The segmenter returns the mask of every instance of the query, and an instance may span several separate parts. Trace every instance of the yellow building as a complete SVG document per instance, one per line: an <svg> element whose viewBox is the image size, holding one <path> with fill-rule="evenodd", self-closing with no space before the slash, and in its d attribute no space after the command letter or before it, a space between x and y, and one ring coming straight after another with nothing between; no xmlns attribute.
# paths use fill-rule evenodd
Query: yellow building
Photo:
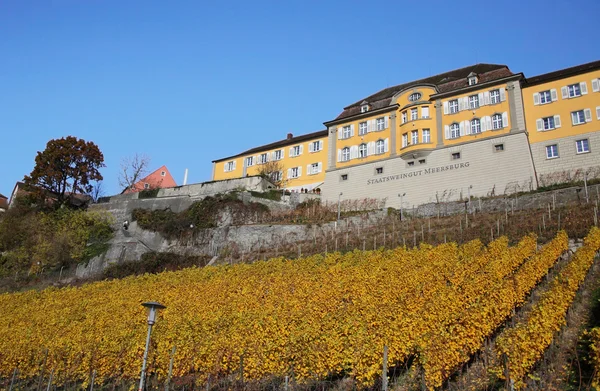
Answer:
<svg viewBox="0 0 600 391"><path fill-rule="evenodd" d="M213 161L213 180L219 180L266 174L270 176L275 183L280 183L283 188L295 191L305 190L310 191L319 187L323 184L324 176L324 168L327 146L327 130L321 131L294 137L290 132L286 139L251 149L236 155Z"/></svg>
<svg viewBox="0 0 600 391"><path fill-rule="evenodd" d="M597 171L600 163L600 61L593 62L529 78L523 82L523 97L527 126L532 153L540 185L544 185L576 179L582 179L583 173L591 169ZM592 176L598 176L599 172L593 172Z"/></svg>
<svg viewBox="0 0 600 391"><path fill-rule="evenodd" d="M277 178L285 177L289 188L321 188L324 200L375 198L387 200L386 206L408 207L425 203L461 199L467 196L489 196L531 190L551 182L566 181L594 167L597 171L593 176L600 177L600 61L590 63L526 79L522 73L513 73L506 65L490 64L477 64L384 89L345 107L335 119L324 123L327 130L284 140L214 162L214 180L256 175L263 165L273 160L281 162L283 169Z"/></svg>

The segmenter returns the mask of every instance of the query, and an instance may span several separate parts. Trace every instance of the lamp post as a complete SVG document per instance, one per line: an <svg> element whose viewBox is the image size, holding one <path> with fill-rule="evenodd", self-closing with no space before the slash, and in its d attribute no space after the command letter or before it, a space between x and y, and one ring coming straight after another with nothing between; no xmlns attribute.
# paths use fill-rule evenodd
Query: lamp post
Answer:
<svg viewBox="0 0 600 391"><path fill-rule="evenodd" d="M337 222L339 223L341 211L341 197L343 194L344 193L340 192L338 198L338 207Z"/></svg>
<svg viewBox="0 0 600 391"><path fill-rule="evenodd" d="M152 328L156 321L156 315L158 310L166 308L167 307L157 302L146 302L141 305L149 309L147 322L148 324L148 329L145 348L143 359L140 382L139 387L139 391L143 391L146 374L146 369L148 357L148 353L151 336Z"/></svg>
<svg viewBox="0 0 600 391"><path fill-rule="evenodd" d="M473 186L471 185L469 185L468 190L468 209L469 213L472 213L471 201L470 190Z"/></svg>
<svg viewBox="0 0 600 391"><path fill-rule="evenodd" d="M399 198L400 196L400 207L401 217L401 221L403 221L403 197L404 195L405 197L406 193L398 194Z"/></svg>

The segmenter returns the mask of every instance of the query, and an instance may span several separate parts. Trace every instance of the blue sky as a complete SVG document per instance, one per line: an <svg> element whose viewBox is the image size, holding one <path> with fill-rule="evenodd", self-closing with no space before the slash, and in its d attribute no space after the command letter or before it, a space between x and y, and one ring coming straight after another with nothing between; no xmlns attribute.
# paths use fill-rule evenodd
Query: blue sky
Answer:
<svg viewBox="0 0 600 391"><path fill-rule="evenodd" d="M211 180L212 160L284 138L289 131L296 135L324 129L323 123L336 117L343 107L386 87L480 62L507 64L512 71L531 76L600 59L598 19L600 4L599 0L553 1L452 2L432 0L427 2L389 1L257 1L49 0L5 0L0 3L0 193L9 196L13 186L33 169L35 155L51 139L71 135L96 143L104 153L106 167L102 170L106 195L118 193L118 172L121 159L139 152L151 156L153 169L166 164L178 183L182 182L185 168L190 168L188 183Z"/></svg>

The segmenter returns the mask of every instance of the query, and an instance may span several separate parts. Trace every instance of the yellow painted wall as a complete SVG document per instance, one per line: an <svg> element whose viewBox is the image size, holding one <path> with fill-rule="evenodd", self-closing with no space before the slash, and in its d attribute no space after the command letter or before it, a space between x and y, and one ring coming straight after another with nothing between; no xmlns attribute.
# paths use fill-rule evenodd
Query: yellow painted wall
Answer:
<svg viewBox="0 0 600 391"><path fill-rule="evenodd" d="M600 104L600 92L593 92L592 85L592 80L600 78L600 70L545 83L523 88L523 100L526 122L530 143L536 143L600 130L600 121L597 115L596 109ZM578 97L562 99L561 87L585 81L588 94ZM535 120L556 115L560 116L561 127L553 130L538 131ZM551 89L555 89L557 93L557 100L550 103L534 105L534 94ZM588 108L591 109L592 121L578 125L572 125L571 112Z"/></svg>
<svg viewBox="0 0 600 391"><path fill-rule="evenodd" d="M476 109L466 109L453 114L444 114L444 110L442 105L442 127L441 131L444 145L454 145L478 139L483 139L489 137L494 137L500 134L508 133L511 127L510 120L509 97L506 84L502 84L491 87L482 88L471 92L452 96L452 97L443 99L442 103L471 96L476 94L488 92L497 89L504 88L505 92L505 100L495 104L483 105ZM479 134L473 135L466 135L453 139L445 139L445 126L449 126L454 123L459 123L463 121L470 121L474 118L482 118L486 116L491 116L495 114L501 114L506 113L507 120L502 129L496 130L487 130Z"/></svg>
<svg viewBox="0 0 600 391"><path fill-rule="evenodd" d="M261 164L257 164L257 156L263 153L267 153L270 159L273 151L284 149L283 159L280 160L282 167L284 183L286 188L296 187L300 188L304 186L320 184L324 181L326 165L327 165L327 137L323 137L292 144L282 147L258 152L215 163L215 171L213 180L221 180L225 179L238 178L243 176L243 166L247 157L254 156L254 165L247 168L246 175L250 176L257 175L260 170ZM287 170L293 167L302 167L301 174L298 178L291 179L287 177ZM308 175L307 165L320 162L322 169L320 173ZM320 140L323 144L323 148L317 152L309 152L309 144ZM303 148L302 154L294 157L290 157L290 148L301 144ZM231 172L224 172L225 163L236 160L236 169Z"/></svg>
<svg viewBox="0 0 600 391"><path fill-rule="evenodd" d="M338 151L346 147L358 146L363 143L376 142L381 139L383 140L388 139L388 144L391 148L391 121L389 118L393 112L392 111L385 113L381 113L363 118L342 123L337 125L338 132L341 132L343 127L349 125L354 125L354 136L346 139L336 139L336 151L335 151L336 167L347 167L368 162L379 160L390 156L391 150L388 149L388 153L370 155L364 158L359 158L351 159L348 161L338 161ZM359 135L359 123L371 120L376 120L383 117L388 117L388 126L385 130L368 132L364 135Z"/></svg>
<svg viewBox="0 0 600 391"><path fill-rule="evenodd" d="M437 91L431 87L415 87L403 92L395 101L400 105L397 114L396 147L396 152L401 154L403 153L416 151L422 149L427 149L434 148L437 142L436 112L433 102L429 102L429 97ZM408 98L414 93L419 93L422 95L419 101L426 101L429 103L416 104ZM430 133L430 143L423 143L423 129L429 129ZM422 107L429 107L429 119L422 118ZM418 120L411 120L411 109L417 108L418 112ZM413 144L412 139L412 131L418 130L418 144ZM403 148L403 135L408 134L409 145ZM406 122L403 123L403 113L406 112Z"/></svg>

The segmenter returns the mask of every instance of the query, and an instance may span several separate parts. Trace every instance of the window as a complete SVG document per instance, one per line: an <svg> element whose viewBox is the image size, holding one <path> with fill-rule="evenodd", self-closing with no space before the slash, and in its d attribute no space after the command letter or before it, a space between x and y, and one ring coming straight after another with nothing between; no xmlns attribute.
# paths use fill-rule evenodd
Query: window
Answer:
<svg viewBox="0 0 600 391"><path fill-rule="evenodd" d="M405 111L401 113L403 114L401 116L402 120L402 123L406 123L407 121L407 112Z"/></svg>
<svg viewBox="0 0 600 391"><path fill-rule="evenodd" d="M165 171L161 171L161 174L160 175L164 177L165 175L166 177L166 172Z"/></svg>
<svg viewBox="0 0 600 391"><path fill-rule="evenodd" d="M351 126L349 125L342 127L342 139L346 139L351 137Z"/></svg>
<svg viewBox="0 0 600 391"><path fill-rule="evenodd" d="M551 95L551 91L549 90L545 91L543 91L539 93L540 104L544 104L551 103L552 101Z"/></svg>
<svg viewBox="0 0 600 391"><path fill-rule="evenodd" d="M413 145L416 144L418 144L418 130L413 130L411 133L411 141Z"/></svg>
<svg viewBox="0 0 600 391"><path fill-rule="evenodd" d="M402 147L407 147L408 145L408 133L404 133L402 136Z"/></svg>
<svg viewBox="0 0 600 391"><path fill-rule="evenodd" d="M500 114L494 114L492 117L492 129L496 130L497 129L502 129L503 127L502 115Z"/></svg>
<svg viewBox="0 0 600 391"><path fill-rule="evenodd" d="M568 94L569 98L571 98L581 96L581 91L580 84L578 83L576 84L574 84L567 86L568 90Z"/></svg>
<svg viewBox="0 0 600 391"><path fill-rule="evenodd" d="M147 183L144 183L144 189L149 189L150 187L151 186Z"/></svg>
<svg viewBox="0 0 600 391"><path fill-rule="evenodd" d="M366 121L364 122L360 122L359 125L359 135L362 135L360 136L367 134L367 123Z"/></svg>
<svg viewBox="0 0 600 391"><path fill-rule="evenodd" d="M235 161L230 161L226 163L224 168L225 172L230 172L234 170L235 170L236 164L235 166Z"/></svg>
<svg viewBox="0 0 600 391"><path fill-rule="evenodd" d="M310 175L319 173L319 163L312 163L309 170L308 174Z"/></svg>
<svg viewBox="0 0 600 391"><path fill-rule="evenodd" d="M411 161L406 164L409 166L414 166L414 161Z"/></svg>
<svg viewBox="0 0 600 391"><path fill-rule="evenodd" d="M550 117L548 117L542 118L543 124L543 128L544 130L548 130L555 129L555 123L554 116Z"/></svg>
<svg viewBox="0 0 600 391"><path fill-rule="evenodd" d="M504 151L504 144L495 144L494 146L494 150L497 152Z"/></svg>
<svg viewBox="0 0 600 391"><path fill-rule="evenodd" d="M429 108L428 106L424 106L422 107L421 108L421 117L424 118L429 118Z"/></svg>
<svg viewBox="0 0 600 391"><path fill-rule="evenodd" d="M478 80L476 76L471 76L473 77L469 77L468 80L469 86L477 84Z"/></svg>
<svg viewBox="0 0 600 391"><path fill-rule="evenodd" d="M481 123L480 119L476 119L478 118L471 120L470 127L471 125L471 134L476 134L481 133Z"/></svg>
<svg viewBox="0 0 600 391"><path fill-rule="evenodd" d="M578 154L590 152L589 149L589 143L588 139L583 139L581 140L577 140L576 143L576 149Z"/></svg>
<svg viewBox="0 0 600 391"><path fill-rule="evenodd" d="M377 118L376 122L377 130L380 131L385 129L385 118L383 117L379 118Z"/></svg>
<svg viewBox="0 0 600 391"><path fill-rule="evenodd" d="M317 152L323 149L323 144L321 140L319 140L312 142L309 146L309 152Z"/></svg>
<svg viewBox="0 0 600 391"><path fill-rule="evenodd" d="M290 169L290 178L298 178L300 175L300 171L299 167L294 167Z"/></svg>
<svg viewBox="0 0 600 391"><path fill-rule="evenodd" d="M554 158L558 158L559 157L558 153L558 149L556 144L552 145L546 146L546 155L548 159Z"/></svg>
<svg viewBox="0 0 600 391"><path fill-rule="evenodd" d="M283 176L282 173L282 171L275 171L270 173L271 180L275 182L281 181Z"/></svg>
<svg viewBox="0 0 600 391"><path fill-rule="evenodd" d="M458 100L457 99L449 101L449 111L451 114L456 113L460 110L459 109Z"/></svg>
<svg viewBox="0 0 600 391"><path fill-rule="evenodd" d="M248 157L245 160L246 167L250 167L254 165L254 157L252 156Z"/></svg>
<svg viewBox="0 0 600 391"><path fill-rule="evenodd" d="M348 147L346 147L342 149L342 156L341 161L349 161L350 159L350 148Z"/></svg>
<svg viewBox="0 0 600 391"><path fill-rule="evenodd" d="M412 93L408 98L408 100L412 102L417 101L420 99L421 99L421 93Z"/></svg>
<svg viewBox="0 0 600 391"><path fill-rule="evenodd" d="M461 156L460 152L456 152L451 154L451 159L453 160L457 160L461 158Z"/></svg>
<svg viewBox="0 0 600 391"><path fill-rule="evenodd" d="M419 162L419 164L425 164L426 162L426 160L424 159L420 159Z"/></svg>
<svg viewBox="0 0 600 391"><path fill-rule="evenodd" d="M412 108L411 111L411 121L417 120L418 118L418 109L416 108Z"/></svg>
<svg viewBox="0 0 600 391"><path fill-rule="evenodd" d="M363 158L367 157L367 145L366 143L362 143L361 145L360 143L358 150L358 154L359 158Z"/></svg>
<svg viewBox="0 0 600 391"><path fill-rule="evenodd" d="M344 174L340 175L341 182L342 181L346 181L348 178L348 174Z"/></svg>
<svg viewBox="0 0 600 391"><path fill-rule="evenodd" d="M500 103L500 91L497 89L495 90L490 91L490 102L491 104L495 104Z"/></svg>
<svg viewBox="0 0 600 391"><path fill-rule="evenodd" d="M423 129L422 132L422 142L425 143L429 143L430 141L430 130L428 129Z"/></svg>
<svg viewBox="0 0 600 391"><path fill-rule="evenodd" d="M361 113L367 112L369 110L369 106L367 105L362 105L361 108Z"/></svg>
<svg viewBox="0 0 600 391"><path fill-rule="evenodd" d="M263 164L267 163L268 157L267 158L267 153L263 153L258 156L258 164Z"/></svg>
<svg viewBox="0 0 600 391"><path fill-rule="evenodd" d="M571 113L572 121L573 125L576 125L585 123L585 117L584 110L580 110Z"/></svg>
<svg viewBox="0 0 600 391"><path fill-rule="evenodd" d="M458 138L460 135L460 127L458 123L454 123L450 125L450 138Z"/></svg>
<svg viewBox="0 0 600 391"><path fill-rule="evenodd" d="M479 108L479 99L478 95L472 95L468 97L469 101L469 108L471 109L475 109Z"/></svg>
<svg viewBox="0 0 600 391"><path fill-rule="evenodd" d="M385 144L383 140L378 140L376 143L376 154L383 154L385 151Z"/></svg>
<svg viewBox="0 0 600 391"><path fill-rule="evenodd" d="M382 174L383 172L383 167L378 167L375 169L375 173L378 174Z"/></svg>
<svg viewBox="0 0 600 391"><path fill-rule="evenodd" d="M273 157L275 161L283 159L283 150L276 150L275 152L274 150Z"/></svg>

